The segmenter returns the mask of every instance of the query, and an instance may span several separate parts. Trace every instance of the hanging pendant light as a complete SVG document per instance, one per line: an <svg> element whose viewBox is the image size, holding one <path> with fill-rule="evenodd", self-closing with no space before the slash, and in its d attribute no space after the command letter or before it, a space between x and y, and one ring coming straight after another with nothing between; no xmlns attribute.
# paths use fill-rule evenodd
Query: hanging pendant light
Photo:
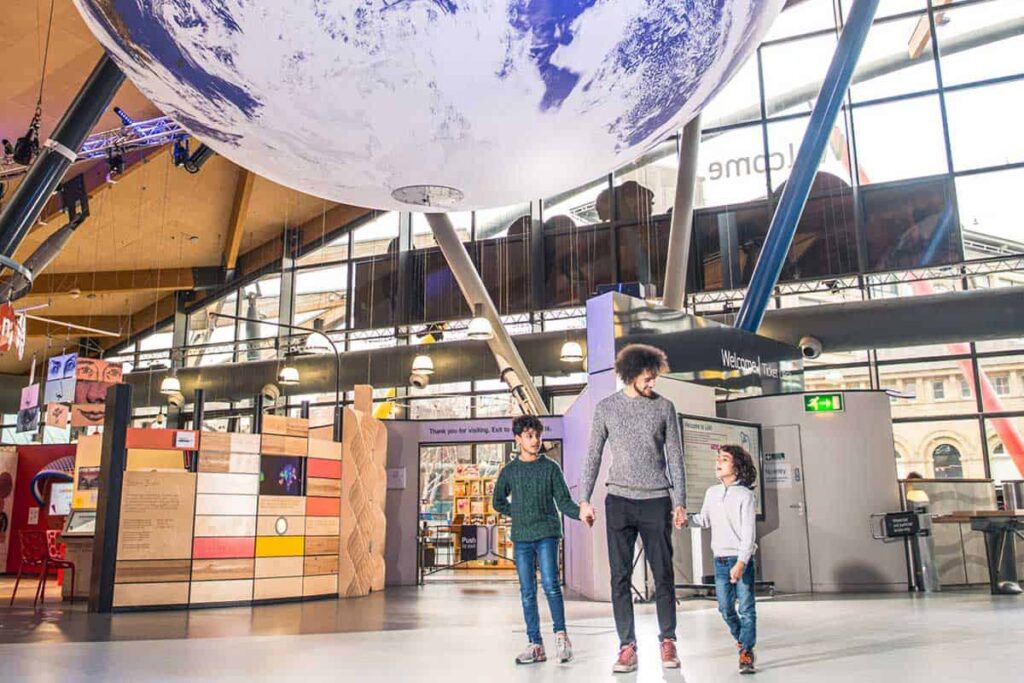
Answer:
<svg viewBox="0 0 1024 683"><path fill-rule="evenodd" d="M414 359L412 365L412 373L428 376L434 374L434 365L430 355L417 355Z"/></svg>
<svg viewBox="0 0 1024 683"><path fill-rule="evenodd" d="M170 370L170 374L164 377L160 386L160 393L163 395L170 395L182 392L180 381L176 376L176 368L172 367Z"/></svg>
<svg viewBox="0 0 1024 683"><path fill-rule="evenodd" d="M278 375L278 382L283 385L289 386L299 384L300 380L299 372L297 368L291 365L287 365L281 369Z"/></svg>
<svg viewBox="0 0 1024 683"><path fill-rule="evenodd" d="M304 352L312 354L320 354L329 352L333 350L323 330L323 318L317 318L313 324L315 332L309 334L306 339L304 347Z"/></svg>
<svg viewBox="0 0 1024 683"><path fill-rule="evenodd" d="M560 361L567 363L575 363L582 362L583 358L583 352L580 344L573 341L567 341L562 344L560 355Z"/></svg>
<svg viewBox="0 0 1024 683"><path fill-rule="evenodd" d="M470 339L487 341L493 338L493 328L489 320L484 317L482 304L474 304L474 316L469 325L467 332Z"/></svg>

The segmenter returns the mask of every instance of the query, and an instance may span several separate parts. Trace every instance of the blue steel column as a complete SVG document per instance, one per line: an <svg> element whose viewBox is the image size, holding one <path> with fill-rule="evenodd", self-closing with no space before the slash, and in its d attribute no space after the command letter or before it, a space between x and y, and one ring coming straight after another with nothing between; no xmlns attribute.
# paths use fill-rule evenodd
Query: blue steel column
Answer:
<svg viewBox="0 0 1024 683"><path fill-rule="evenodd" d="M77 156L77 152L103 113L124 80L124 74L104 52L98 63L49 138L43 145L39 155L32 164L23 180L0 214L0 255L11 257Z"/></svg>
<svg viewBox="0 0 1024 683"><path fill-rule="evenodd" d="M792 171L774 215L734 327L755 333L759 328L788 253L830 134L840 110L880 0L855 0L833 56L813 110Z"/></svg>

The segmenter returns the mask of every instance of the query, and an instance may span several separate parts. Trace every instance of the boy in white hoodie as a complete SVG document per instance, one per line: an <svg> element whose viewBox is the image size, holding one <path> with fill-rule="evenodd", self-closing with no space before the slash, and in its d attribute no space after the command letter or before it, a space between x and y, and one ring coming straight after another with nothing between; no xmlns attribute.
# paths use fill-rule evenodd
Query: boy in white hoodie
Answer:
<svg viewBox="0 0 1024 683"><path fill-rule="evenodd" d="M720 483L707 489L700 513L688 515L688 525L712 529L711 544L714 556L716 594L720 611L737 645L739 652L739 668L742 675L755 673L754 648L756 641L755 580L754 564L756 503L753 488L757 473L750 455L741 446L725 445L720 447L716 462L716 476Z"/></svg>

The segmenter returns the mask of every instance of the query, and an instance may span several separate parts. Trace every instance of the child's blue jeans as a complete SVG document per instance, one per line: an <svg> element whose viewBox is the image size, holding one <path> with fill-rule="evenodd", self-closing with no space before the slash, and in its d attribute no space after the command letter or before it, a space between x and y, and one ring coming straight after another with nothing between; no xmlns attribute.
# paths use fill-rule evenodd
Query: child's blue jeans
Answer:
<svg viewBox="0 0 1024 683"><path fill-rule="evenodd" d="M745 651L752 651L756 643L755 578L755 571L753 558L746 566L740 580L734 584L730 582L730 571L737 561L737 556L714 557L716 594L720 613L728 626L735 641L739 643Z"/></svg>
<svg viewBox="0 0 1024 683"><path fill-rule="evenodd" d="M515 542L514 547L514 558L519 579L522 603L528 638L531 643L542 644L537 597L536 569L539 564L542 588L547 598L553 622L555 634L566 630L563 598L559 578L558 564L559 538L551 537L532 542Z"/></svg>

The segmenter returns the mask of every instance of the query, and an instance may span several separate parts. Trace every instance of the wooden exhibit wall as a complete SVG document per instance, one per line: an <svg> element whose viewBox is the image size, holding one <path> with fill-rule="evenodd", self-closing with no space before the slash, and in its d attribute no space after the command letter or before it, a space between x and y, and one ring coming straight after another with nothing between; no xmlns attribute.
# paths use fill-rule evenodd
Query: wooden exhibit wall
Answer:
<svg viewBox="0 0 1024 683"><path fill-rule="evenodd" d="M127 430L127 461L122 498L113 599L114 609L166 606L202 606L338 595L342 529L342 444L312 436L306 419L264 416L262 435L142 429ZM196 472L188 471L188 458L198 453Z"/></svg>
<svg viewBox="0 0 1024 683"><path fill-rule="evenodd" d="M341 551L339 555L339 594L343 597L367 595L372 591L383 590L385 582L385 559L386 522L385 511L387 480L386 474L387 432L384 422L372 416L372 387L357 385L355 393L355 409L345 409L342 434L345 447L345 466L342 475L341 518Z"/></svg>

